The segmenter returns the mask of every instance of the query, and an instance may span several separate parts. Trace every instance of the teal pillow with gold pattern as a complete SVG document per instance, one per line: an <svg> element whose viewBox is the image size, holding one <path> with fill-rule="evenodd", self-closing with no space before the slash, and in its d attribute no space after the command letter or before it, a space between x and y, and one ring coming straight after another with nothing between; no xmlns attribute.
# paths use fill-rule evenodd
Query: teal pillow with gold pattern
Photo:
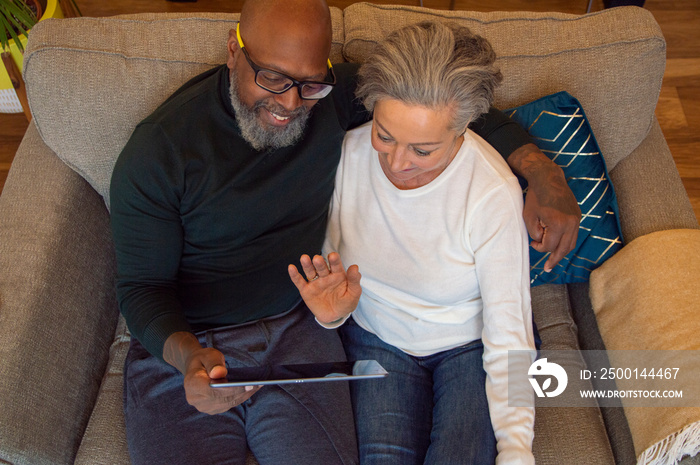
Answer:
<svg viewBox="0 0 700 465"><path fill-rule="evenodd" d="M576 247L548 274L543 268L549 254L541 253L530 247L530 270L531 286L550 283L571 283L588 281L590 273L623 246L616 196L598 145L580 103L567 92L560 92L503 112L526 129L542 152L562 168L568 183L578 202L582 213ZM520 178L521 185L526 194L528 184Z"/></svg>

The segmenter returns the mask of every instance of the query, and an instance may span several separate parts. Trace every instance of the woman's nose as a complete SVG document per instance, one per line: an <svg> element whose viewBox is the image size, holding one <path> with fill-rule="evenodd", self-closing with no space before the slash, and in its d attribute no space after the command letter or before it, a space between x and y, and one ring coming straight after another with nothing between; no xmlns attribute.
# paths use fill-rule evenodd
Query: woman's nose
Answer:
<svg viewBox="0 0 700 465"><path fill-rule="evenodd" d="M409 167L410 163L407 159L405 151L401 147L397 147L387 154L387 158L388 164L390 168L393 172L400 172Z"/></svg>

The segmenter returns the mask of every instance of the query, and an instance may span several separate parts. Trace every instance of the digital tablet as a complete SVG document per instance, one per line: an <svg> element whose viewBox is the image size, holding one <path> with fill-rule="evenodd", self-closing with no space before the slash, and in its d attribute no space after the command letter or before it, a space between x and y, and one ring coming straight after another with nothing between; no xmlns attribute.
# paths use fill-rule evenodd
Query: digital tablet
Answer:
<svg viewBox="0 0 700 465"><path fill-rule="evenodd" d="M375 360L361 360L352 362L337 362L251 367L229 368L226 378L211 381L211 386L217 388L224 387L281 384L312 382L341 381L351 380L381 378L387 376L388 372Z"/></svg>

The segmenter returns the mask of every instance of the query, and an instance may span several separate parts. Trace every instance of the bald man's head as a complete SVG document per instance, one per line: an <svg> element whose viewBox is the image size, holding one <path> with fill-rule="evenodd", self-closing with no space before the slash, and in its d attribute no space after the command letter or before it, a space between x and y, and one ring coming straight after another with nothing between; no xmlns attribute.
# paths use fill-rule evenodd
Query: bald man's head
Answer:
<svg viewBox="0 0 700 465"><path fill-rule="evenodd" d="M234 29L230 32L228 47L229 56L227 64L231 71L231 101L239 127L244 138L256 149L279 148L293 144L301 137L311 110L318 100L301 99L301 87L292 87L281 93L274 93L256 83L256 69L269 70L301 82L329 82L328 58L330 51L332 34L330 12L324 0L248 0L244 5L239 24L240 38L246 53L241 47Z"/></svg>
<svg viewBox="0 0 700 465"><path fill-rule="evenodd" d="M332 33L332 26L329 8L324 0L247 0L243 7L240 18L240 26L241 34L245 39L246 46L251 48L264 47L283 47L287 53L304 52L313 55L323 55L323 62L327 59L330 52Z"/></svg>

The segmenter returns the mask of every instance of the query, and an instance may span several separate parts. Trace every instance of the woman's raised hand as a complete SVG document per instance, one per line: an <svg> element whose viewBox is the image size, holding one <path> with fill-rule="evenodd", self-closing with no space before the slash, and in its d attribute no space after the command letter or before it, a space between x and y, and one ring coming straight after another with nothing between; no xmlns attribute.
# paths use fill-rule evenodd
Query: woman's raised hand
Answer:
<svg viewBox="0 0 700 465"><path fill-rule="evenodd" d="M288 270L291 279L299 291L306 304L321 324L331 324L344 318L356 309L362 290L360 284L361 276L357 265L350 266L346 272L338 253L333 252L328 255L328 262L320 255L315 255L312 260L308 255L302 255L300 261L306 280L294 265L289 265Z"/></svg>

